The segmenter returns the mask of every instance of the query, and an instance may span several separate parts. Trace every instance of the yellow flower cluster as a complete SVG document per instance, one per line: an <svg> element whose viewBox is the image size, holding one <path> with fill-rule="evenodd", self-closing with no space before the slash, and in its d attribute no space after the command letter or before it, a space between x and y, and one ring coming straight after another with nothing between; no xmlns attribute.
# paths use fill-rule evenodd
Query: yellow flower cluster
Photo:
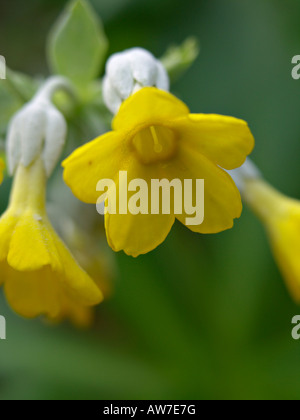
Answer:
<svg viewBox="0 0 300 420"><path fill-rule="evenodd" d="M149 182L153 179L205 179L205 221L197 226L188 226L191 230L201 233L216 233L232 227L234 219L240 216L242 207L240 194L232 179L224 169L230 170L241 166L254 147L254 140L246 122L235 118L216 115L192 114L184 103L169 93L153 88L143 88L123 102L113 122L113 130L78 149L64 162L64 179L78 198L85 202L96 203L98 198L96 187L99 180L106 178L116 181L120 170L127 170L129 180L141 178ZM90 313L87 308L100 302L103 296L97 285L78 264L51 226L46 211L45 200L47 155L35 157L30 163L18 162L8 209L0 219L0 284L3 284L7 299L16 312L26 317L33 317L44 314L55 321L68 316L79 324L87 324ZM128 255L136 256L149 252L163 242L176 219L185 224L186 214L178 215L172 214L105 214L105 224L108 242L115 251L124 250ZM31 107L26 109L27 113L35 111L39 104L35 101ZM18 161L18 151L11 150L14 162ZM31 146L30 156L37 156ZM111 195L108 188L107 198Z"/></svg>

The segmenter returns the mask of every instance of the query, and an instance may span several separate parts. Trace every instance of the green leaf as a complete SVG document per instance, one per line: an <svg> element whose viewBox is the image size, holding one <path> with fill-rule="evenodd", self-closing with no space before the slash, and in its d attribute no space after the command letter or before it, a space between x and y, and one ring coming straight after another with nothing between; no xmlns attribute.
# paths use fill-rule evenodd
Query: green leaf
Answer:
<svg viewBox="0 0 300 420"><path fill-rule="evenodd" d="M172 82L173 82L183 75L183 73L187 71L197 58L199 54L200 50L198 40L192 37L187 39L181 45L177 46L173 46L169 48L165 54L161 59L162 63L168 72L170 78Z"/></svg>
<svg viewBox="0 0 300 420"><path fill-rule="evenodd" d="M56 73L68 77L78 86L84 86L89 82L97 78L103 65L108 46L108 42L103 30L102 23L87 1L83 0L77 0L71 2L58 20L50 34L48 45L48 58L51 69Z"/></svg>

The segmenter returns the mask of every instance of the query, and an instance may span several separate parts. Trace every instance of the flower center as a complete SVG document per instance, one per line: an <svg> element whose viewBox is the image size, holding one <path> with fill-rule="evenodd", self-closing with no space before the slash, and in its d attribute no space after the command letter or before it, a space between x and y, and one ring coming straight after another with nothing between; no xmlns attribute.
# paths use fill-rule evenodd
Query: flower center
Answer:
<svg viewBox="0 0 300 420"><path fill-rule="evenodd" d="M177 149L176 136L174 131L166 127L162 126L149 126L141 130L134 136L133 140L133 145L137 155L138 159L144 164L148 164L171 159L175 154Z"/></svg>

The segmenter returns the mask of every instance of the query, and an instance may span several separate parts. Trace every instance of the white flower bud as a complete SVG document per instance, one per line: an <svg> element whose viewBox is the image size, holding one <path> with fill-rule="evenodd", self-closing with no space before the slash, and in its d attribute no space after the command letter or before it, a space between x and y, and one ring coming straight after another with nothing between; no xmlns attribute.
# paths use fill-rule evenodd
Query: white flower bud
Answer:
<svg viewBox="0 0 300 420"><path fill-rule="evenodd" d="M107 62L106 67L106 74L103 83L103 92L104 102L111 112L116 114L122 102L135 92L143 87L156 87L162 90L169 91L169 78L167 72L160 61L155 58L151 53L141 48L134 48L120 53L112 55Z"/></svg>
<svg viewBox="0 0 300 420"><path fill-rule="evenodd" d="M17 167L21 162L26 168L41 154L47 176L50 176L62 151L65 142L67 131L67 125L64 117L51 102L51 98L55 91L62 88L69 89L68 82L61 78L55 77L46 82L33 99L22 108L12 119L9 126L7 138L7 150L8 168L11 175L13 175Z"/></svg>

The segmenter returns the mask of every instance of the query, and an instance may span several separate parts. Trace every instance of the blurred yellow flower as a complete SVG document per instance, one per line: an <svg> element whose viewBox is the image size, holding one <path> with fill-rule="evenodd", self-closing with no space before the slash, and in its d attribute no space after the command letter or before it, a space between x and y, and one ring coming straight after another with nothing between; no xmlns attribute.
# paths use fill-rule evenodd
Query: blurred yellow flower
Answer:
<svg viewBox="0 0 300 420"><path fill-rule="evenodd" d="M280 193L261 178L255 178L244 181L243 193L246 200L249 205L264 224L267 231L275 258L290 291L295 300L300 304L300 202L296 200L289 198Z"/></svg>
<svg viewBox="0 0 300 420"><path fill-rule="evenodd" d="M67 310L71 312L76 305L91 306L97 304L102 300L102 293L86 272L82 270L53 229L47 217L45 206L46 172L41 158L38 158L26 168L20 163L15 176L13 188L8 209L0 219L0 284L4 284L5 293L8 301L14 310L21 315L31 318L43 314L53 318L58 317Z"/></svg>
<svg viewBox="0 0 300 420"><path fill-rule="evenodd" d="M79 302L74 301L74 299L66 298L61 300L61 304L60 311L54 316L48 316L48 320L52 323L56 324L66 320L69 320L75 327L84 329L89 328L93 324L94 318L94 314L93 307L89 306L83 305Z"/></svg>
<svg viewBox="0 0 300 420"><path fill-rule="evenodd" d="M127 171L129 181L137 178L145 180L149 185L152 179L193 179L205 179L205 217L202 225L188 226L191 230L201 233L215 233L231 228L234 219L240 217L242 207L240 194L232 179L222 168L231 169L241 166L254 146L254 140L246 122L235 118L216 115L191 114L186 105L171 94L154 88L143 88L123 102L113 121L113 131L105 134L76 150L64 163L64 180L78 198L85 202L96 203L99 195L96 190L97 182L102 179L111 179L118 185L119 171ZM151 251L164 241L177 217L185 225L186 214L179 215L172 214L105 214L106 233L109 244L116 251L124 250L128 255L137 256Z"/></svg>

